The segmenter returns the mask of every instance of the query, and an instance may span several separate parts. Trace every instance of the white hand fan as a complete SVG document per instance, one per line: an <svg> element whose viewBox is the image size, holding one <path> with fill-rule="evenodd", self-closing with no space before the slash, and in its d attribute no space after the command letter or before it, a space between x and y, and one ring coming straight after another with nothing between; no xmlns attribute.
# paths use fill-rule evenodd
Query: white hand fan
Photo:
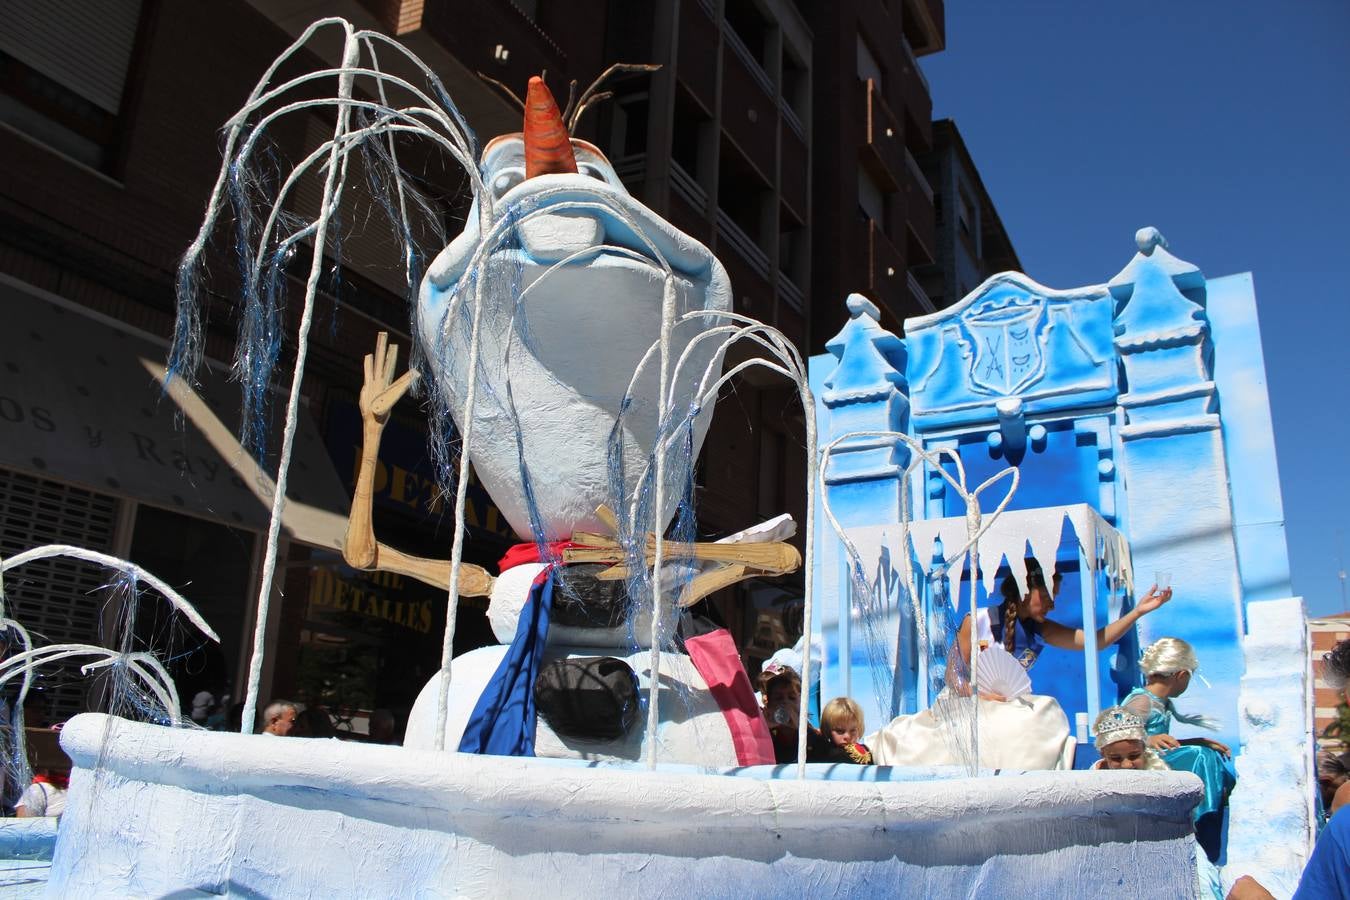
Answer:
<svg viewBox="0 0 1350 900"><path fill-rule="evenodd" d="M1031 684L1026 669L1002 646L995 644L979 652L976 663L978 675L977 683L979 692L999 694L1010 700L1031 692Z"/></svg>

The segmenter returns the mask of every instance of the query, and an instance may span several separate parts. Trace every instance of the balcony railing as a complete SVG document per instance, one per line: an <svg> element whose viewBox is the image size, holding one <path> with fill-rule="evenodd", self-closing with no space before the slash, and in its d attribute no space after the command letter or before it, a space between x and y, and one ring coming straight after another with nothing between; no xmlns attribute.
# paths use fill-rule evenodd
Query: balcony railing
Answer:
<svg viewBox="0 0 1350 900"><path fill-rule="evenodd" d="M906 162L906 166L908 170L928 199L930 203L933 201L933 190L931 186L916 160L907 147L905 151Z"/></svg>
<svg viewBox="0 0 1350 900"><path fill-rule="evenodd" d="M780 271L778 281L778 292L780 297L793 309L799 313L803 311L805 303L804 295L800 288L784 273Z"/></svg>
<svg viewBox="0 0 1350 900"><path fill-rule="evenodd" d="M626 185L634 183L640 183L645 177L646 153L637 153L617 159L613 163L615 171L621 181Z"/></svg>
<svg viewBox="0 0 1350 900"><path fill-rule="evenodd" d="M755 243L723 210L719 209L716 215L716 226L718 237L736 249L745 261L751 265L761 277L767 280L769 276L770 266L768 257Z"/></svg>
<svg viewBox="0 0 1350 900"><path fill-rule="evenodd" d="M706 209L707 193L697 180L672 159L671 164L671 188L693 207L701 212Z"/></svg>
<svg viewBox="0 0 1350 900"><path fill-rule="evenodd" d="M772 97L775 93L773 83L758 61L734 30L729 25L723 29L725 42L738 57L746 67L753 80L755 80L766 94Z"/></svg>
<svg viewBox="0 0 1350 900"><path fill-rule="evenodd" d="M869 153L864 153L863 160L878 178L879 186L888 191L899 189L903 183L904 152L902 131L898 122L883 98L874 80L870 79L858 82L865 113L864 121L866 146Z"/></svg>
<svg viewBox="0 0 1350 900"><path fill-rule="evenodd" d="M906 273L909 290L915 301L921 308L928 312L936 312L936 307L912 272Z"/></svg>
<svg viewBox="0 0 1350 900"><path fill-rule="evenodd" d="M780 101L780 108L784 120L803 141L807 141L804 126L797 114L790 106L785 99Z"/></svg>
<svg viewBox="0 0 1350 900"><path fill-rule="evenodd" d="M908 64L923 85L925 90L931 95L931 88L922 69L919 64L907 39L902 36L901 43Z"/></svg>

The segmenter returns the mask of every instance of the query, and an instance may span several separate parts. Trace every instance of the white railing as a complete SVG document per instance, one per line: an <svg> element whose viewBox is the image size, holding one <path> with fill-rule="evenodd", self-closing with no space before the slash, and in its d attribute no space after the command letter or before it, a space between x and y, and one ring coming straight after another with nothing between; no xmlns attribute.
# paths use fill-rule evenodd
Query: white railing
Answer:
<svg viewBox="0 0 1350 900"><path fill-rule="evenodd" d="M723 210L719 209L716 215L716 227L719 238L724 240L738 251L741 256L764 278L768 279L770 267L768 257L756 244Z"/></svg>
<svg viewBox="0 0 1350 900"><path fill-rule="evenodd" d="M905 153L907 169L915 179L931 203L933 199L933 189L910 151L906 148Z"/></svg>
<svg viewBox="0 0 1350 900"><path fill-rule="evenodd" d="M728 25L723 30L726 43L746 66L751 76L760 86L766 94L772 97L775 93L772 81L762 67L760 63L753 55L733 28Z"/></svg>

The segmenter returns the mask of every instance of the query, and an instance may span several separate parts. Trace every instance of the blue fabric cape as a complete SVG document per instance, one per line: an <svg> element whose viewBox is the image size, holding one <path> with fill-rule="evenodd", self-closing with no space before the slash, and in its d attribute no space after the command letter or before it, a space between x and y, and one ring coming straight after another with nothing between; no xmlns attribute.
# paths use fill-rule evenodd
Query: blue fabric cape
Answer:
<svg viewBox="0 0 1350 900"><path fill-rule="evenodd" d="M554 568L549 567L534 581L529 599L522 611L513 641L491 680L483 690L465 728L458 748L460 752L512 756L533 756L536 718L534 687L549 630L549 614L554 586Z"/></svg>

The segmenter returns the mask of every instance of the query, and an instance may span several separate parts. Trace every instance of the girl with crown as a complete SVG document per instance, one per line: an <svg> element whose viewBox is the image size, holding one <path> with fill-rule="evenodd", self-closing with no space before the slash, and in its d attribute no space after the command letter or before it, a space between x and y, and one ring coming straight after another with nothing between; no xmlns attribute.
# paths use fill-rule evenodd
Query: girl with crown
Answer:
<svg viewBox="0 0 1350 900"><path fill-rule="evenodd" d="M1168 770L1168 766L1157 753L1146 745L1147 736L1144 720L1123 707L1115 706L1101 711L1094 724L1095 745L1102 758L1092 765L1092 769L1118 770Z"/></svg>
<svg viewBox="0 0 1350 900"><path fill-rule="evenodd" d="M1144 720L1148 746L1157 751L1170 769L1193 772L1200 778L1205 788L1204 798L1196 810L1197 838L1212 860L1218 856L1223 804L1236 779L1225 762L1231 755L1230 748L1218 741L1202 737L1178 739L1170 734L1172 720L1215 731L1220 723L1203 715L1181 713L1172 700L1188 690L1192 674L1198 670L1198 659L1190 644L1176 637L1164 637L1151 644L1142 655L1139 665L1146 680L1145 686L1133 689L1121 705Z"/></svg>

